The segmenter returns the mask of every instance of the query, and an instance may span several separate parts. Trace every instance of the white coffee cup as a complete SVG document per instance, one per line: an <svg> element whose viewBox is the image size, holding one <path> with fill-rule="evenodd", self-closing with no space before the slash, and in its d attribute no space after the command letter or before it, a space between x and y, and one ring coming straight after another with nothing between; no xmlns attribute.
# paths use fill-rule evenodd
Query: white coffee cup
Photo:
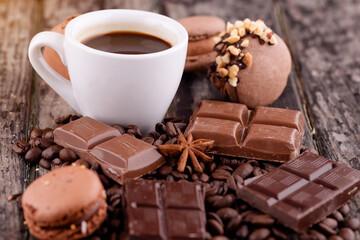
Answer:
<svg viewBox="0 0 360 240"><path fill-rule="evenodd" d="M178 88L183 71L186 56L188 37L187 32L181 24L174 20L165 16L145 11L113 9L97 11L84 14L70 21L65 30L65 35L48 31L39 33L31 40L28 52L31 64L41 77L79 114L90 117L108 124L120 124L126 126L130 124L136 124L145 132L152 130L157 122L162 120ZM88 47L81 43L84 39L97 35L115 31L135 31L150 34L171 43L171 48L158 52L146 54L121 54L105 52ZM64 78L52 69L47 63L40 50L46 46L52 48L58 53L63 63L68 69L71 81Z"/></svg>

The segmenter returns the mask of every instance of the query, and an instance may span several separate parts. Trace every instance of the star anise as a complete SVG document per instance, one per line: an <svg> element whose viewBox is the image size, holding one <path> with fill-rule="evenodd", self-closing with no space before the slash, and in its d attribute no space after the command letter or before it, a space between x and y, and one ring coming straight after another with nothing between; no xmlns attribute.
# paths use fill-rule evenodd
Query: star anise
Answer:
<svg viewBox="0 0 360 240"><path fill-rule="evenodd" d="M187 162L189 157L191 161L193 166L194 171L199 172L204 172L199 162L198 158L205 162L209 162L213 160L213 158L205 154L205 152L209 151L212 147L214 143L214 140L205 139L201 139L193 140L193 137L191 133L186 138L180 130L178 138L177 144L171 144L159 145L158 148L161 154L167 157L175 157L180 156L177 165L177 170L180 172L184 172Z"/></svg>

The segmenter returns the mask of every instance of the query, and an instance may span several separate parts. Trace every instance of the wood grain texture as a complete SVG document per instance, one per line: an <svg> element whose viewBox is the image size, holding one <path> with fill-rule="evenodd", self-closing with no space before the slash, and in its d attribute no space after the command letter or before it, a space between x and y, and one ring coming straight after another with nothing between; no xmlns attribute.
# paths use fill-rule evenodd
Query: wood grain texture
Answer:
<svg viewBox="0 0 360 240"><path fill-rule="evenodd" d="M358 25L360 18L360 1L312 1L293 0L282 2L290 41L296 61L298 76L303 86L315 129L315 138L321 154L332 159L360 169L360 110L359 106L360 98L360 43L358 39L360 32ZM351 201L353 213L359 217L360 196Z"/></svg>
<svg viewBox="0 0 360 240"><path fill-rule="evenodd" d="M27 135L29 110L31 104L29 100L31 85L31 79L32 71L27 56L27 46L35 28L32 24L34 16L35 1L29 0L17 1L1 1L0 6L0 102L0 190L0 239L22 239L23 224L22 215L15 201L11 202L7 202L7 196L16 193L23 192L24 184L25 164L23 160L11 151L11 144L18 139L25 139Z"/></svg>

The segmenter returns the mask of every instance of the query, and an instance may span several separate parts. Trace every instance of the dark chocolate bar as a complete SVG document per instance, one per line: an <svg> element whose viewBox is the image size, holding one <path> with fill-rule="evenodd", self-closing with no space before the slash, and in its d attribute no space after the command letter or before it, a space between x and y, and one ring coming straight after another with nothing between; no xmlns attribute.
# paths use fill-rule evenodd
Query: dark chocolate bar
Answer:
<svg viewBox="0 0 360 240"><path fill-rule="evenodd" d="M251 158L261 160L284 162L293 159L299 155L304 128L304 118L300 111L285 109L265 107L258 107L253 110L249 110L245 105L236 103L203 100L193 114L190 120L190 123L185 132L186 136L191 133L195 139L201 138L214 140L214 146L211 153L215 154L239 157Z"/></svg>
<svg viewBox="0 0 360 240"><path fill-rule="evenodd" d="M125 179L136 178L146 174L154 170L164 163L164 159L155 147L127 134L121 135L118 130L88 117L83 117L59 127L54 130L54 141L59 145L73 149L78 154L80 158L86 160L92 165L96 162L100 165L104 173L109 177L121 184L123 183Z"/></svg>
<svg viewBox="0 0 360 240"><path fill-rule="evenodd" d="M171 240L180 239L192 239L197 240L205 239L206 233L206 218L204 204L204 186L198 183L184 182L172 182L148 180L130 180L125 182L124 186L123 203L127 223L126 226L131 239L167 239Z"/></svg>
<svg viewBox="0 0 360 240"><path fill-rule="evenodd" d="M247 202L254 207L277 218L281 223L296 231L300 232L304 231L308 228L333 212L344 204L359 191L360 183L360 171L356 170L323 157L309 152L305 152L299 157L284 164L269 173L245 181L244 186L240 187L237 192L237 196Z"/></svg>

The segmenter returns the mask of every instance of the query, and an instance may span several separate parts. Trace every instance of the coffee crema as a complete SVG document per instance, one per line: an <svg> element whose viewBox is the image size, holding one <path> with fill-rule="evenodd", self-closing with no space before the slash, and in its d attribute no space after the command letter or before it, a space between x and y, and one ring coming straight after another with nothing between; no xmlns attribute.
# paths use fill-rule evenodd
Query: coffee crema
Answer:
<svg viewBox="0 0 360 240"><path fill-rule="evenodd" d="M146 54L158 52L171 48L172 46L170 43L156 36L140 32L130 31L116 31L114 32L110 32L105 34L101 34L90 37L82 41L83 44L87 46L98 50L112 53L123 54Z"/></svg>

